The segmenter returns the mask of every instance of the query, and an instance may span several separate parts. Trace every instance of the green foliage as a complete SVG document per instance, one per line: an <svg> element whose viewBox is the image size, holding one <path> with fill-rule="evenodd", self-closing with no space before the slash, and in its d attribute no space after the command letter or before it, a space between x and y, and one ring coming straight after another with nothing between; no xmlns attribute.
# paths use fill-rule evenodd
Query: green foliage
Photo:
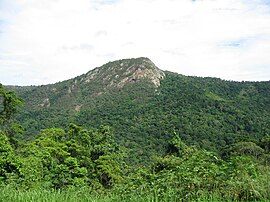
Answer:
<svg viewBox="0 0 270 202"><path fill-rule="evenodd" d="M253 158L245 155L239 156L231 156L228 160L224 161L215 153L204 150L200 150L186 146L180 139L178 135L174 134L173 138L170 144L172 144L182 152L171 153L162 157L157 158L150 169L141 168L136 172L131 174L127 184L121 189L128 193L138 193L145 194L153 193L160 201L196 201L201 199L205 200L211 198L217 201L232 201L237 200L242 201L269 200L270 196L268 192L270 184L266 179L269 179L270 173L269 167L258 164ZM193 152L186 152L184 151L192 151Z"/></svg>
<svg viewBox="0 0 270 202"><path fill-rule="evenodd" d="M270 153L270 136L266 136L262 138L259 144L262 148L264 148L266 152Z"/></svg>
<svg viewBox="0 0 270 202"><path fill-rule="evenodd" d="M114 143L113 136L109 128L105 126L101 126L99 129L93 130L86 130L74 124L71 124L67 132L58 128L43 129L40 133L41 133L40 137L20 147L17 151L21 163L20 170L20 176L17 180L18 186L30 189L36 187L63 189L74 187L90 186L95 189L102 188L111 188L122 179L123 170L123 156L121 151L116 143ZM3 151L5 148L12 149L9 145L7 139L3 139ZM3 169L6 169L3 162Z"/></svg>
<svg viewBox="0 0 270 202"><path fill-rule="evenodd" d="M188 145L195 145L199 148L205 149L215 152L222 152L222 148L240 141L249 142L261 138L270 134L270 118L269 82L234 82L211 78L188 77L168 72L165 72L165 76L158 87L154 86L150 78L139 79L125 83L125 85L118 86L119 82L129 79L133 68L143 66L149 71L154 68L142 59L116 61L105 65L79 77L55 84L28 88L14 88L25 100L25 106L23 112L16 117L27 130L26 134L31 139L41 129L56 127L67 128L71 122L81 125L88 130L92 127L97 128L101 125L109 125L115 133L117 143L129 149L129 156L127 160L130 165L150 163L149 159L156 155L162 155L167 151L166 144L171 139L172 130L180 134L181 139Z"/></svg>
<svg viewBox="0 0 270 202"><path fill-rule="evenodd" d="M168 146L168 150L167 153L176 155L177 156L183 157L187 154L188 154L192 153L196 151L196 148L194 147L188 147L180 138L178 134L174 131L173 134L172 140L170 142Z"/></svg>
<svg viewBox="0 0 270 202"><path fill-rule="evenodd" d="M0 84L0 123L2 125L9 121L18 110L18 106L22 106L22 99L21 99L12 91L8 91Z"/></svg>
<svg viewBox="0 0 270 202"><path fill-rule="evenodd" d="M125 171L122 152L114 141L110 129L104 125L95 130L86 130L72 123L67 132L61 129L54 128L42 130L40 137L17 149L17 161L14 157L14 149L9 143L8 138L2 133L0 140L1 158L0 164L1 172L1 182L9 185L10 195L2 194L0 199L16 201L20 198L37 197L44 197L45 192L51 198L57 197L57 200L85 200L84 198L109 201L128 201L132 200L139 201L176 201L213 200L217 201L224 200L229 201L242 200L269 200L270 196L268 191L270 186L269 180L270 172L269 165L265 165L254 156L255 143L242 143L231 145L238 149L224 160L215 153L199 149L193 146L187 146L174 131L172 139L168 145L168 154L162 157L157 157L150 167L130 167L129 171ZM78 196L68 199L62 198L77 192L77 187L82 190ZM14 170L8 170L12 164ZM20 190L27 190L24 195ZM52 189L61 191L48 191Z"/></svg>
<svg viewBox="0 0 270 202"><path fill-rule="evenodd" d="M22 125L16 124L13 120L14 114L23 101L12 91L8 91L0 84L0 201L37 200L47 195L56 201L81 201L90 199L108 201L236 201L265 201L270 200L270 162L270 125L270 118L269 82L232 82L211 78L188 77L167 72L159 87L153 84L152 78L144 75L138 77L139 68L145 68L146 72L158 71L151 61L144 58L109 63L77 78L55 84L36 87L12 87L25 99L26 105L22 113L16 117ZM128 158L124 161L125 151L128 151ZM115 142L113 133L117 137ZM129 168L125 163L129 162ZM10 191L9 195L4 193Z"/></svg>
<svg viewBox="0 0 270 202"><path fill-rule="evenodd" d="M23 103L22 99L17 96L14 92L15 91L9 91L4 88L0 82L0 130L3 130L5 134L9 139L12 145L16 147L17 145L17 136L22 135L23 131L22 127L18 124L14 123L13 118L13 117L18 110L23 104Z"/></svg>
<svg viewBox="0 0 270 202"><path fill-rule="evenodd" d="M224 153L223 155L235 156L244 155L253 156L257 158L258 158L264 154L265 152L261 147L252 142L238 142L236 143L231 145L226 149L222 152Z"/></svg>
<svg viewBox="0 0 270 202"><path fill-rule="evenodd" d="M4 133L4 132L0 130L0 183L1 181L5 181L11 183L12 183L14 178L18 177L20 174L20 162L16 159L15 154L13 148L10 143L7 137Z"/></svg>

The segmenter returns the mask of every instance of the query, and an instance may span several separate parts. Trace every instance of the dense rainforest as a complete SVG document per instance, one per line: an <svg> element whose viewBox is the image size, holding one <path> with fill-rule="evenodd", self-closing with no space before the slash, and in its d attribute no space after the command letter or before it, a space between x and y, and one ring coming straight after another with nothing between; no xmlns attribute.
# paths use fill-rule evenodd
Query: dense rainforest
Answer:
<svg viewBox="0 0 270 202"><path fill-rule="evenodd" d="M92 70L85 74L69 80L50 85L21 87L8 87L15 91L17 95L25 100L25 105L15 118L26 130L25 135L30 139L37 136L39 130L54 127L67 128L71 122L88 129L97 128L101 125L110 126L115 135L117 143L129 150L128 164L147 164L153 156L166 154L166 143L171 139L171 135L175 130L187 145L195 145L199 148L221 153L224 147L243 140L255 142L261 138L270 134L270 82L242 82L226 81L215 78L205 78L185 76L160 70L147 58L136 58L111 62Z"/></svg>
<svg viewBox="0 0 270 202"><path fill-rule="evenodd" d="M73 79L49 85L21 87L17 86L0 86L0 184L1 188L0 201L44 201L44 197L51 201L186 201L199 200L203 201L218 200L270 200L270 115L270 82L236 82L210 78L190 77L159 70L148 58L139 58L111 62Z"/></svg>

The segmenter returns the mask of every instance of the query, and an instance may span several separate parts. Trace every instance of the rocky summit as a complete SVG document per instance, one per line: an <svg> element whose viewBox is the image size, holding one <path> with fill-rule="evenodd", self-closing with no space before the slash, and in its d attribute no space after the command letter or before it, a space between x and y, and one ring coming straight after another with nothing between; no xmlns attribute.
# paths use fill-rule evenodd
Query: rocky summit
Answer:
<svg viewBox="0 0 270 202"><path fill-rule="evenodd" d="M104 65L88 72L82 79L87 83L96 80L100 80L105 86L110 87L117 87L122 88L125 84L133 82L138 82L143 79L149 79L157 88L160 84L160 80L165 77L165 73L157 67L152 61L147 58L137 58L135 59L127 59L111 62Z"/></svg>

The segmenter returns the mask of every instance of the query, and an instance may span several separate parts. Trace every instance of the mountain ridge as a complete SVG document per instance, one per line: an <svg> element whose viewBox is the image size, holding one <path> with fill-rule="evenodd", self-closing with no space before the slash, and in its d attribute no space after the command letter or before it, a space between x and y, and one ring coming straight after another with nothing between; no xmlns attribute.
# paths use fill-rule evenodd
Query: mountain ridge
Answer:
<svg viewBox="0 0 270 202"><path fill-rule="evenodd" d="M65 81L47 85L25 88L21 87L13 88L19 96L25 100L25 105L17 119L27 129L26 136L30 137L34 135L38 136L38 131L45 128L56 127L68 127L69 123L74 123L87 128L93 128L103 125L109 125L114 131L118 143L130 149L129 162L148 162L151 156L164 152L168 141L174 132L178 132L183 140L189 145L193 145L213 151L221 151L224 146L231 144L242 138L247 138L253 141L257 139L270 134L270 82L243 82L225 81L217 78L184 76L179 74L160 70L147 58L142 58L125 59L107 63L84 74Z"/></svg>
<svg viewBox="0 0 270 202"><path fill-rule="evenodd" d="M14 90L20 94L24 94L23 90L29 93L34 92L36 88L43 89L48 92L48 91L54 94L58 94L58 92L64 89L58 89L59 84L68 84L65 86L68 94L77 93L78 89L76 84L88 85L92 89L89 95L98 96L102 94L107 90L111 88L121 88L128 83L135 83L145 79L151 81L157 88L160 84L160 81L165 77L165 73L157 67L155 65L150 59L143 57L135 58L118 60L111 62L109 62L99 67L94 68L86 73L70 79L64 81L51 84L36 86L8 86L8 88ZM36 103L35 106L48 107L50 106L50 99L44 95L48 94L44 92L43 100L39 100L39 103Z"/></svg>

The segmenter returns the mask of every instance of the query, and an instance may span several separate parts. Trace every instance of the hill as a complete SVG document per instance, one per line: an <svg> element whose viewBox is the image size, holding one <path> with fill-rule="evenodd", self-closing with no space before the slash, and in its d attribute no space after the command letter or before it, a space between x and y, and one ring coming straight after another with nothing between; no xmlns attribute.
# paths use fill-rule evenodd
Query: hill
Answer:
<svg viewBox="0 0 270 202"><path fill-rule="evenodd" d="M168 140L173 132L177 132L188 145L196 145L200 148L221 152L223 148L240 140L256 141L270 134L270 82L242 82L226 81L215 78L205 78L185 76L170 72L160 70L147 58L137 58L110 62L87 73L72 79L49 85L25 87L10 87L21 97L25 100L25 105L21 112L16 118L27 129L26 137L30 138L41 129L55 127L67 127L71 122L87 128L96 128L100 125L108 125L113 129L118 143L130 149L129 162L133 164L149 162L151 157L165 152Z"/></svg>

